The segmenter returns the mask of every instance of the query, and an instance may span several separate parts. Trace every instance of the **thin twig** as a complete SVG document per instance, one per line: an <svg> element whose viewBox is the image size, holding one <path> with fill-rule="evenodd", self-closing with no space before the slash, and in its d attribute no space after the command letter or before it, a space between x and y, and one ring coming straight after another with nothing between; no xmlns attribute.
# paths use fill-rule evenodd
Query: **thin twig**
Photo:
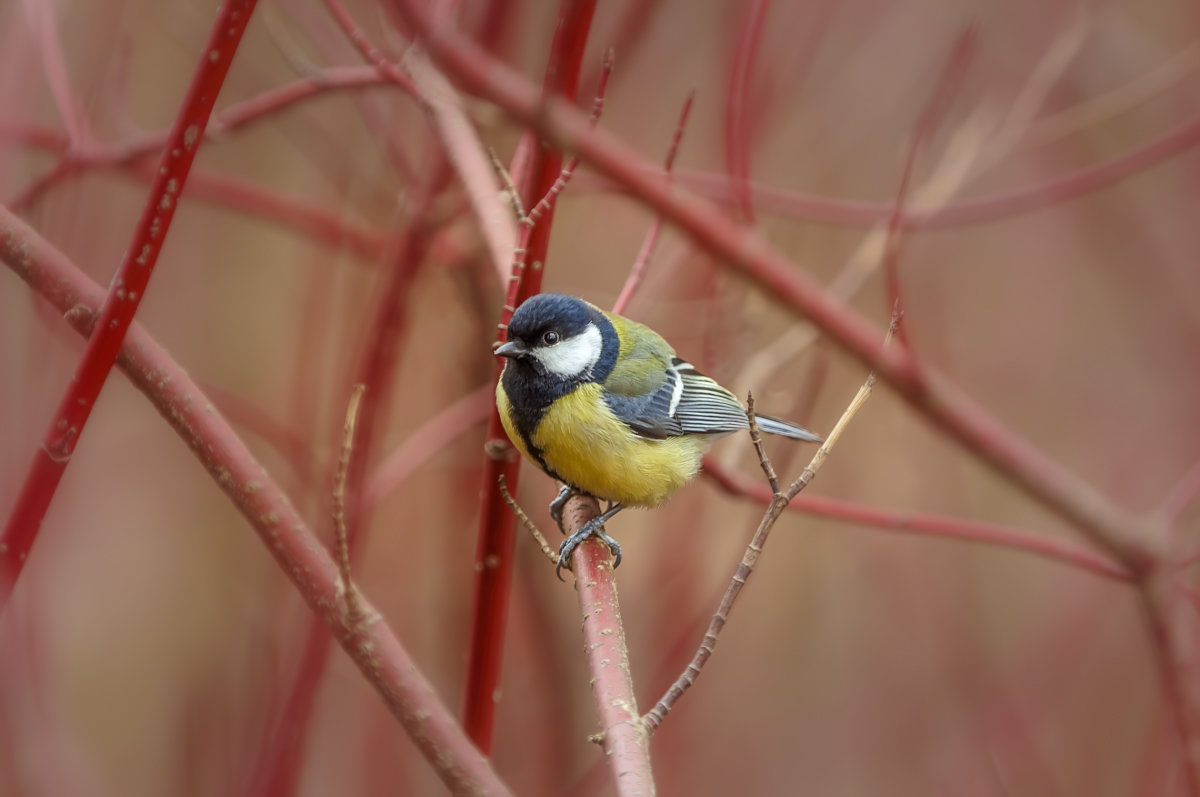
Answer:
<svg viewBox="0 0 1200 797"><path fill-rule="evenodd" d="M559 561L558 553L552 548L545 537L508 491L505 476L501 474L498 479L499 490L504 500L521 523L537 542L542 552L549 560L553 564L557 565Z"/></svg>
<svg viewBox="0 0 1200 797"><path fill-rule="evenodd" d="M942 75L920 116L910 139L895 195L893 207L886 226L884 252L882 257L887 295L894 308L900 306L902 296L899 274L900 255L906 240L906 231L902 222L916 165L941 122L959 89L977 47L978 36L975 27L968 27L959 37L942 71ZM895 331L901 345L911 347L905 329L897 324Z"/></svg>
<svg viewBox="0 0 1200 797"><path fill-rule="evenodd" d="M333 505L332 512L337 559L341 581L340 585L346 608L348 624L353 628L363 616L362 606L356 588L353 583L349 540L345 517L345 500L346 486L354 444L354 438L360 406L366 388L365 384L359 383L354 385L347 408L341 450L337 464L333 494Z"/></svg>
<svg viewBox="0 0 1200 797"><path fill-rule="evenodd" d="M778 483L773 484L773 494L755 533L738 565L698 648L692 659L664 695L641 720L648 734L653 734L662 723L677 701L694 683L713 651L733 605L750 576L772 529L789 502L809 484L821 467L844 430L870 396L875 382L875 373L871 372L808 465L783 494L778 491ZM774 471L759 439L755 443L763 470L770 478ZM891 341L899 320L899 313L895 310L883 345ZM757 432L757 425L752 422L752 435ZM748 414L752 418L752 398Z"/></svg>
<svg viewBox="0 0 1200 797"><path fill-rule="evenodd" d="M494 149L489 148L488 152L492 165L500 179L502 185L511 204L511 207L518 222L523 225L528 225L530 222L521 200L520 193L516 187L508 170L500 160Z"/></svg>
<svg viewBox="0 0 1200 797"><path fill-rule="evenodd" d="M770 486L773 495L780 493L778 478L773 466L766 454L757 422L755 411L755 404L752 392L747 394L747 415L749 423L749 434L762 468Z"/></svg>
<svg viewBox="0 0 1200 797"><path fill-rule="evenodd" d="M623 314L643 281L648 270L649 262L661 233L663 222L662 215L656 213L623 286L613 307L612 313ZM686 97L680 115L664 164L664 173L671 179L673 168L695 97L694 89Z"/></svg>
<svg viewBox="0 0 1200 797"><path fill-rule="evenodd" d="M536 224L550 209L567 185L580 162L579 156L571 156L550 188L528 214L529 223ZM595 127L603 112L608 81L612 73L615 55L610 47L605 55L589 119L591 128Z"/></svg>

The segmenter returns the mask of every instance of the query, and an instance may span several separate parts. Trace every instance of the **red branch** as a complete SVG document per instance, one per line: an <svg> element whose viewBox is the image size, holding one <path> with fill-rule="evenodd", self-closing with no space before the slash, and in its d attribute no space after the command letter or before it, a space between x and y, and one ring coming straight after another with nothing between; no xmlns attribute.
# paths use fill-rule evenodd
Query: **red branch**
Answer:
<svg viewBox="0 0 1200 797"><path fill-rule="evenodd" d="M382 422L381 413L389 404L393 380L407 323L409 288L427 252L429 238L428 223L434 201L449 175L442 158L430 167L431 177L417 189L412 213L399 246L392 253L376 295L373 317L366 335L366 345L352 381L365 387L357 419L358 444L349 449L345 463L347 499L344 520L344 567L349 568L351 555L360 548L361 530L364 525L363 476ZM297 673L283 703L280 720L259 762L254 785L268 795L292 795L296 789L316 696L325 673L331 636L317 618L313 618L307 629ZM348 37L383 76L415 92L405 75L380 55L338 0L326 0L326 5Z"/></svg>
<svg viewBox="0 0 1200 797"><path fill-rule="evenodd" d="M662 216L656 214L646 235L624 284L612 309L613 313L620 314L624 313L634 295L644 280L652 254L659 238L663 224ZM673 138L664 163L664 171L668 176L672 174L674 164L694 101L695 92L691 91L684 102Z"/></svg>
<svg viewBox="0 0 1200 797"><path fill-rule="evenodd" d="M505 435L498 414L493 409L486 438L483 495L476 556L476 572L464 702L464 726L479 748L490 752L501 667L515 544L515 519L496 486L502 474L513 493L518 487L519 457ZM580 69L595 7L595 0L563 0L540 94L571 103L577 97ZM553 204L527 236L524 229L517 249L524 249L529 269L513 274L497 337L502 342L513 309L540 289L553 217ZM539 145L523 201L526 208L547 195L562 171L563 155L558 148ZM417 12L416 3L397 3L398 10L410 20ZM498 380L501 367L497 364L494 377ZM518 185L525 183L517 174Z"/></svg>
<svg viewBox="0 0 1200 797"><path fill-rule="evenodd" d="M207 201L252 214L333 248L345 249L373 265L400 243L395 237L373 227L356 224L322 206L298 200L241 178L212 172L199 168L191 175L189 183L189 198L194 201ZM134 166L124 173L152 176L151 167Z"/></svg>
<svg viewBox="0 0 1200 797"><path fill-rule="evenodd" d="M362 605L367 622L347 624L338 568L290 502L191 378L140 325L132 324L117 363L137 389L148 397L254 529L315 614L320 617L410 735L414 743L454 794L509 794L507 789L467 737L388 626L364 599ZM88 335L98 319L94 309L102 301L103 291L19 219L0 207L0 255L33 289L61 312L80 334Z"/></svg>
<svg viewBox="0 0 1200 797"><path fill-rule="evenodd" d="M1200 115L1181 123L1165 133L1112 158L1012 190L954 202L934 210L909 210L902 216L902 224L909 228L941 228L995 221L1018 214L1026 213L1080 197L1132 177L1200 144ZM755 186L755 201L765 209L812 221L841 225L870 226L888 218L892 205L808 195L768 186ZM704 173L680 173L680 181L713 198L729 194L715 175Z"/></svg>
<svg viewBox="0 0 1200 797"><path fill-rule="evenodd" d="M785 510L883 529L925 536L933 536L992 545L1029 553L1073 566L1102 577L1127 582L1133 581L1132 574L1125 568L1105 556L1070 541L998 524L917 512L890 510L808 493L793 498ZM711 457L704 461L704 473L728 493L764 504L772 500L771 490L760 482L724 468Z"/></svg>
<svg viewBox="0 0 1200 797"><path fill-rule="evenodd" d="M451 440L477 424L485 422L494 403L494 387L488 384L460 398L415 431L380 463L367 479L363 488L363 507L368 510L376 505L428 459L445 448Z"/></svg>
<svg viewBox="0 0 1200 797"><path fill-rule="evenodd" d="M360 547L365 509L362 477L382 420L380 414L388 406L401 343L407 324L409 288L419 266L423 262L428 240L425 224L433 199L428 195L418 199L402 244L396 251L378 293L375 316L367 335L367 347L353 381L366 386L357 421L359 442L353 449L347 464L349 498L346 515L346 545L350 553L356 553ZM285 699L276 731L258 762L263 795L294 795L303 762L303 753L315 700L329 660L328 651L332 636L315 616L307 628L295 678Z"/></svg>
<svg viewBox="0 0 1200 797"><path fill-rule="evenodd" d="M769 0L750 0L741 4L743 17L730 69L724 116L724 142L725 160L736 208L747 223L753 226L756 222L751 192L748 187L754 122L760 117L757 108L752 108L750 97L755 60L761 49L761 37L766 15L770 5Z"/></svg>
<svg viewBox="0 0 1200 797"><path fill-rule="evenodd" d="M909 209L900 218L904 227L912 229L936 229L997 221L1015 215L1034 211L1078 198L1133 177L1200 144L1200 115L1186 120L1164 133L1109 159L1018 188L954 202L929 210ZM751 182L749 186L758 211L819 223L843 226L870 227L888 219L895 204L822 196ZM703 171L682 170L676 174L679 183L713 201L728 204L736 201L728 176ZM599 176L590 174L578 182L582 186L595 186ZM610 189L634 194L618 179ZM640 164L647 174L657 174L660 170L648 164Z"/></svg>
<svg viewBox="0 0 1200 797"><path fill-rule="evenodd" d="M106 379L113 366L148 283L187 181L187 177L217 97L257 0L226 0L222 6L168 138L144 209L100 311L96 327L28 472L0 541L0 611L6 606L41 524Z"/></svg>
<svg viewBox="0 0 1200 797"><path fill-rule="evenodd" d="M592 681L593 696L601 729L599 741L604 747L619 795L652 795L655 790L648 746L649 738L643 725L634 694L631 672L610 553L607 545L593 537L577 547L571 560L583 623L584 643ZM600 513L595 499L576 497L569 502L564 515L566 530L573 531Z"/></svg>
<svg viewBox="0 0 1200 797"><path fill-rule="evenodd" d="M883 262L888 305L896 314L896 339L903 346L910 346L904 321L899 274L899 260L905 237L905 230L902 223L912 176L918 160L923 153L955 96L975 50L976 36L974 28L968 28L959 38L944 67L940 78L917 121L907 149L893 206L887 225Z"/></svg>

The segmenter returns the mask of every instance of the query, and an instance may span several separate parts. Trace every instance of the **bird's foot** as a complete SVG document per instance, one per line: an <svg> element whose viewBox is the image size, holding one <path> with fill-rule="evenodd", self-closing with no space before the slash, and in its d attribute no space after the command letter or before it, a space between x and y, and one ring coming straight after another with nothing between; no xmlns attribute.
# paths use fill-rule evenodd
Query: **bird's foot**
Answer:
<svg viewBox="0 0 1200 797"><path fill-rule="evenodd" d="M556 576L562 581L561 568L571 569L571 557L576 547L585 540L591 537L595 537L606 544L615 560L613 565L614 569L620 565L622 557L621 548L619 544L602 530L604 523L611 515L607 512L589 521L572 534L566 537L560 545L558 562L556 566Z"/></svg>
<svg viewBox="0 0 1200 797"><path fill-rule="evenodd" d="M561 532L566 533L563 527L563 512L566 504L573 496L581 494L570 486L564 485L559 489L557 496L549 503L549 513L552 519L559 528Z"/></svg>

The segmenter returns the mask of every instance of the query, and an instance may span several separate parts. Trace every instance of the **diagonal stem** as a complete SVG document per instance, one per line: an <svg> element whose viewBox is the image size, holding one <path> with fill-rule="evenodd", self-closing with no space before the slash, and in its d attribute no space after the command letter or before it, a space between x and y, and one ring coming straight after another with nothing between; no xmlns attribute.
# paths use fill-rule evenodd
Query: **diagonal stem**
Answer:
<svg viewBox="0 0 1200 797"><path fill-rule="evenodd" d="M372 621L350 624L340 593L340 578L336 564L290 501L190 377L139 324L133 324L117 362L134 386L148 397L251 526L316 616L320 617L453 794L509 794L508 789L464 733L404 647L364 597L360 612ZM60 311L80 334L88 335L96 321L103 292L62 255L11 213L0 207L0 257L39 295Z"/></svg>
<svg viewBox="0 0 1200 797"><path fill-rule="evenodd" d="M27 472L26 478L0 540L0 612L5 608L34 543L41 524L98 397L117 358L155 266L213 108L257 0L226 0L221 6L214 25L162 153L160 164L131 242L112 281L84 353Z"/></svg>

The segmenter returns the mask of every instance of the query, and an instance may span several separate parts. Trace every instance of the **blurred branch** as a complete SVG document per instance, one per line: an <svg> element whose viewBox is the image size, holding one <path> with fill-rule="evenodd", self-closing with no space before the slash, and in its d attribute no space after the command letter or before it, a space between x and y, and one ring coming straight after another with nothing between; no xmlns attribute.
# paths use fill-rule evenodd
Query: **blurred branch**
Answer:
<svg viewBox="0 0 1200 797"><path fill-rule="evenodd" d="M787 510L901 533L947 538L996 546L1028 553L1081 569L1101 577L1131 583L1134 577L1127 569L1103 555L1072 542L1010 526L932 514L874 507L824 496L803 494L798 496L787 506ZM727 468L710 457L704 461L704 474L729 494L759 502L770 501L771 491L754 480Z"/></svg>
<svg viewBox="0 0 1200 797"><path fill-rule="evenodd" d="M1185 152L1200 144L1200 116L1194 116L1151 139L1111 158L1017 188L957 201L936 209L910 208L902 218L903 226L912 229L936 229L992 222L1067 202L1106 188L1137 175ZM888 220L893 203L837 198L790 190L753 182L749 186L758 210L791 218L840 226L869 226ZM713 202L730 205L734 200L728 177L712 172L681 169L676 175L680 184ZM604 177L588 176L580 185L591 186L606 179L613 190L634 195L643 195L630 181L610 175ZM576 141L577 123L571 122L560 128L562 117L549 113L547 124L554 125L557 133ZM661 171L640 159L636 163L636 184L642 186ZM518 107L526 108L522 98Z"/></svg>
<svg viewBox="0 0 1200 797"><path fill-rule="evenodd" d="M367 479L363 492L363 508L372 508L431 457L443 449L449 441L477 424L485 422L494 403L494 387L489 384L477 389L449 405L406 438L404 442L384 458Z"/></svg>
<svg viewBox="0 0 1200 797"><path fill-rule="evenodd" d="M509 210L498 199L499 189L483 145L461 105L461 100L454 88L419 49L413 48L407 54L403 65L413 81L420 89L424 104L433 124L439 131L439 139L466 192L479 227L485 241L498 284L502 286L507 281L516 235Z"/></svg>
<svg viewBox="0 0 1200 797"><path fill-rule="evenodd" d="M400 245L398 238L381 229L351 222L327 207L301 201L242 178L198 168L189 179L189 199L205 201L249 214L279 225L333 249L345 249L372 267ZM152 179L155 167L139 162L124 168L124 173L145 179Z"/></svg>
<svg viewBox="0 0 1200 797"><path fill-rule="evenodd" d="M99 319L40 446L32 460L0 540L0 609L1 613L23 569L42 522L119 352L127 331L142 300L187 183L188 175L210 116L257 0L224 0L162 151L159 167L131 239L99 311Z"/></svg>
<svg viewBox="0 0 1200 797"><path fill-rule="evenodd" d="M887 223L882 257L888 305L895 308L894 325L897 344L912 349L903 321L899 267L899 261L906 233L901 221L909 194L913 173L930 140L941 123L956 95L977 47L977 34L975 28L969 26L959 37L944 65L941 76L919 117L912 133L906 152L891 213Z"/></svg>
<svg viewBox="0 0 1200 797"><path fill-rule="evenodd" d="M723 143L725 166L737 213L750 227L756 224L755 212L748 186L750 171L750 156L755 136L761 129L763 101L757 102L750 96L755 64L762 51L762 35L765 19L771 5L770 0L748 0L739 4L740 23L733 50L723 108Z"/></svg>
<svg viewBox="0 0 1200 797"><path fill-rule="evenodd" d="M43 62L43 73L66 131L71 146L82 146L90 140L90 133L80 99L71 88L67 65L58 28L55 24L53 7L39 0L22 0Z"/></svg>
<svg viewBox="0 0 1200 797"><path fill-rule="evenodd" d="M141 160L165 148L171 131L156 131L139 134L112 144L92 141L77 143L51 129L32 126L0 126L0 137L19 141L28 146L58 153L61 159L52 170L37 180L9 203L12 210L26 207L53 185L69 177L97 168L134 168ZM205 139L228 135L271 117L295 104L330 91L393 85L392 81L372 67L332 67L232 105L213 115L203 133Z"/></svg>
<svg viewBox="0 0 1200 797"><path fill-rule="evenodd" d="M343 5L341 0L323 0L325 6L343 32L363 58L384 78L402 88L417 97L421 96L417 88L401 68L387 59L380 50L368 38Z"/></svg>
<svg viewBox="0 0 1200 797"><path fill-rule="evenodd" d="M1156 512L1168 527L1177 526L1179 519L1187 509L1191 505L1200 497L1200 461L1197 461L1182 475L1174 486L1163 500ZM1188 557L1188 562L1192 561L1195 557Z"/></svg>
<svg viewBox="0 0 1200 797"><path fill-rule="evenodd" d="M1031 146L1043 146L1078 131L1101 124L1155 98L1200 68L1200 44L1193 42L1152 70L1095 98L1043 117L1030 125L1026 140Z"/></svg>
<svg viewBox="0 0 1200 797"><path fill-rule="evenodd" d="M196 385L139 324L134 323L117 361L132 383L145 394L196 455L219 486L249 522L316 615L323 620L448 787L456 793L508 793L479 751L471 744L407 652L383 621L356 627L348 625L342 608L338 568L289 501ZM26 224L0 207L0 256L33 290L57 308L81 335L90 335L104 292ZM376 611L364 600L363 613L373 617Z"/></svg>
<svg viewBox="0 0 1200 797"><path fill-rule="evenodd" d="M558 199L575 173L580 161L576 155L567 159L558 176L529 211L524 222L532 228L537 226L543 216L551 213ZM593 129L602 116L607 88L614 66L614 53L611 48L605 51L589 118Z"/></svg>
<svg viewBox="0 0 1200 797"><path fill-rule="evenodd" d="M612 313L623 314L631 300L645 278L649 263L662 229L663 223L661 215L656 214L647 231L642 244L624 284L612 309ZM694 101L696 91L689 92L683 104L674 134L665 159L663 170L668 177L673 173L674 164Z"/></svg>

